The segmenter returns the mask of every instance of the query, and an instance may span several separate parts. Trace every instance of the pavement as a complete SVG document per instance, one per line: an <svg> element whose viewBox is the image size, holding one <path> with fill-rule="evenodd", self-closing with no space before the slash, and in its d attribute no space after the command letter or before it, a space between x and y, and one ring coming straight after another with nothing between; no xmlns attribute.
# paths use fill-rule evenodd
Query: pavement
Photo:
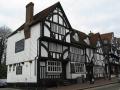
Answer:
<svg viewBox="0 0 120 90"><path fill-rule="evenodd" d="M82 90L94 88L103 86L113 84L118 83L118 82L117 78L113 78L110 80L104 79L96 80L94 84L89 84L88 82L86 83L81 84L77 84L65 86L61 86L57 87L49 88L46 90Z"/></svg>
<svg viewBox="0 0 120 90"><path fill-rule="evenodd" d="M74 84L66 86L61 86L49 88L42 89L45 90L87 90L85 89L90 90L88 89L92 90L93 90L93 89L93 88L97 88L100 87L114 84L118 83L118 79L116 78L112 78L111 80L99 79L101 80L96 80L94 84L90 84L87 82L88 83L78 84ZM22 89L17 89L13 88L15 89L11 88L0 88L0 90L24 90ZM40 89L23 89L26 90L42 90ZM95 90L96 90L98 89L94 89ZM101 88L101 90L102 90L102 89ZM109 90L109 89L108 88L108 90ZM114 90L114 89L113 88L113 90Z"/></svg>

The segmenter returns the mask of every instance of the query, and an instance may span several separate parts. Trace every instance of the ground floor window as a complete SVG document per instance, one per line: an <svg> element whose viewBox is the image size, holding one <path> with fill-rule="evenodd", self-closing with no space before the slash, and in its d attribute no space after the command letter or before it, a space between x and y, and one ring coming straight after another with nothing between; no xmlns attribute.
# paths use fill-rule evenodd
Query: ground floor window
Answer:
<svg viewBox="0 0 120 90"><path fill-rule="evenodd" d="M61 73L62 71L62 65L60 61L47 61L47 72L52 73Z"/></svg>
<svg viewBox="0 0 120 90"><path fill-rule="evenodd" d="M85 64L84 63L76 62L71 62L71 72L74 73L81 73L85 72Z"/></svg>

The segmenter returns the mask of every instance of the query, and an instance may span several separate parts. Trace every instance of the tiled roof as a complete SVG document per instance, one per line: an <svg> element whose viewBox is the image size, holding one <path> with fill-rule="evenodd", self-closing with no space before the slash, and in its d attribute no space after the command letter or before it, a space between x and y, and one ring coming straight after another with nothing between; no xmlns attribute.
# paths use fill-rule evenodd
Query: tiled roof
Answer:
<svg viewBox="0 0 120 90"><path fill-rule="evenodd" d="M108 33L102 34L100 35L102 40L106 40L111 41L113 36L113 32Z"/></svg>
<svg viewBox="0 0 120 90"><path fill-rule="evenodd" d="M82 45L88 46L86 42L84 40L89 37L88 36L88 35L80 31L79 32L79 40Z"/></svg>
<svg viewBox="0 0 120 90"><path fill-rule="evenodd" d="M84 40L85 39L89 36L88 35L80 31L79 30L79 35L80 39Z"/></svg>
<svg viewBox="0 0 120 90"><path fill-rule="evenodd" d="M96 46L97 42L98 41L102 40L100 39L100 35L101 34L97 33L95 34L94 34L89 37L91 47L92 46Z"/></svg>
<svg viewBox="0 0 120 90"><path fill-rule="evenodd" d="M74 31L71 33L71 42L74 43L78 44L82 47L84 47L88 46L86 42L83 40L85 39L89 36L88 35L78 30L74 29L71 29ZM78 33L79 41L75 41L73 37L72 39L72 36L76 33Z"/></svg>
<svg viewBox="0 0 120 90"><path fill-rule="evenodd" d="M30 25L31 26L39 22L44 21L49 14L57 7L60 7L63 11L61 4L59 3L61 2L58 2L53 5L47 8L33 16L33 20ZM8 37L12 36L13 34L18 33L16 32L24 29L24 27L25 23L22 25L15 31L10 35ZM63 12L64 16L68 22L68 24L71 28L71 26L64 12L64 10Z"/></svg>

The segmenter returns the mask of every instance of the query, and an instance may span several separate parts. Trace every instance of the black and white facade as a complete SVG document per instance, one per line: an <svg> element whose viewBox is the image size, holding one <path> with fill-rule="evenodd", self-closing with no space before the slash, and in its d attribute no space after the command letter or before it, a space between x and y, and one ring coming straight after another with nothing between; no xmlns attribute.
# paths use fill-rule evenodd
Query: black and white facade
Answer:
<svg viewBox="0 0 120 90"><path fill-rule="evenodd" d="M26 22L19 28L8 37L7 44L7 58L6 56L7 62L6 60L7 68L7 82L11 84L14 83L36 83L34 84L40 83L40 81L44 80L71 79L76 79L77 77L81 77L82 74L85 77L86 70L85 72L84 53L84 49L82 49L79 45L72 43L71 42L71 33L74 31L71 26L59 2L52 6L42 11L34 16L33 15L33 3L29 3L26 7ZM76 34L72 36L77 40L78 39L79 39L78 35Z"/></svg>
<svg viewBox="0 0 120 90"><path fill-rule="evenodd" d="M25 84L27 83L41 85L41 82L54 81L58 82L60 80L74 80L80 77L86 78L92 73L94 77L103 77L105 72L104 68L108 69L107 65L105 58L105 46L104 42L105 42L109 35L108 36L104 35L100 35L96 34L94 38L93 36L92 38L84 33L79 31L72 28L68 20L60 3L59 2L49 7L35 15L33 15L34 10L33 9L34 5L31 1L26 7L26 19L25 23L21 26L8 37L7 42L7 53L6 57L7 71L7 83L12 84ZM112 43L112 39L110 37L110 43ZM107 50L112 52L111 46L109 50ZM111 52L111 58L113 55Z"/></svg>

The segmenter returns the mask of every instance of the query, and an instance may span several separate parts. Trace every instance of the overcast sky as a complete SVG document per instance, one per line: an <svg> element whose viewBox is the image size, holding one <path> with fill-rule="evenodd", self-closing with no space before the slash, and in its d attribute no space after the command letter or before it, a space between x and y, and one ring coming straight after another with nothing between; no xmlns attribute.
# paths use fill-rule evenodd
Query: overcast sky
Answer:
<svg viewBox="0 0 120 90"><path fill-rule="evenodd" d="M120 33L120 0L59 0L67 16L70 23L71 23L72 27L83 32L88 33L91 31L95 33L100 32L100 33L113 32L116 34L114 35L119 37ZM6 25L12 29L13 31L17 29L20 25L24 23L25 19L25 8L26 4L30 2L30 1L34 2L34 14L35 14L46 8L51 5L59 1L57 0L0 0L0 26Z"/></svg>

